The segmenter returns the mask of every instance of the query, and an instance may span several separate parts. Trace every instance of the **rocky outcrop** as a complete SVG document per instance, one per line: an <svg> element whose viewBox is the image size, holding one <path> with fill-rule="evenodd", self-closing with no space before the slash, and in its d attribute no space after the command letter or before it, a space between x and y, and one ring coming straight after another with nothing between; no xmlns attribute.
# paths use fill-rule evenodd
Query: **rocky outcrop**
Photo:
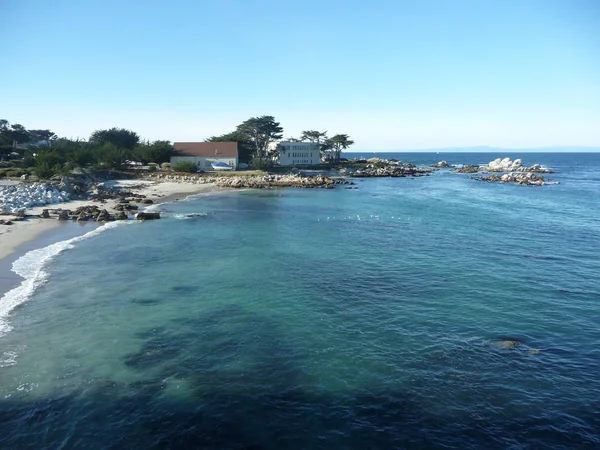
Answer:
<svg viewBox="0 0 600 450"><path fill-rule="evenodd" d="M437 168L446 168L450 167L450 166L447 161L443 160L433 164L432 163L432 167Z"/></svg>
<svg viewBox="0 0 600 450"><path fill-rule="evenodd" d="M501 172L505 173L516 172L543 173L554 173L553 171L538 164L533 165L528 167L523 165L521 159L510 160L510 158L498 158L485 165L478 166L474 165L466 165L456 169L454 173L466 173L489 172Z"/></svg>
<svg viewBox="0 0 600 450"><path fill-rule="evenodd" d="M476 173L480 171L480 166L470 165L464 165L460 167L459 167L454 170L455 173Z"/></svg>
<svg viewBox="0 0 600 450"><path fill-rule="evenodd" d="M370 177L413 177L426 176L437 169L430 167L418 167L413 164L394 160L388 160L376 158L368 159L368 164L363 168L356 169L352 172L348 170L347 174L353 177L361 178Z"/></svg>
<svg viewBox="0 0 600 450"><path fill-rule="evenodd" d="M540 186L548 184L542 175L538 175L532 172L525 173L506 173L500 176L498 175L493 175L478 177L471 177L476 180L491 182L510 183L514 183L522 185L535 186Z"/></svg>

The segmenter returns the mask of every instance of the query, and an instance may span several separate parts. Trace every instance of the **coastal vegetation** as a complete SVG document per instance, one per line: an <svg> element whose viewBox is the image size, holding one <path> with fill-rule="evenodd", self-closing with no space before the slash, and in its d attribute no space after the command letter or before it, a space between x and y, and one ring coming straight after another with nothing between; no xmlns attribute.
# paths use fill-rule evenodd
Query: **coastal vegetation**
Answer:
<svg viewBox="0 0 600 450"><path fill-rule="evenodd" d="M172 170L176 172L193 173L197 172L198 168L198 167L195 162L191 161L179 161L174 164L173 163Z"/></svg>
<svg viewBox="0 0 600 450"><path fill-rule="evenodd" d="M49 129L35 129L29 130L21 124L11 124L8 120L2 119L0 125L0 177L20 177L24 175L34 175L41 179L46 179L55 176L65 176L75 172L94 172L106 170L123 170L144 167L146 171L170 170L169 162L174 149L170 141L164 140L148 141L143 139L134 131L117 127L95 130L87 140L59 137ZM283 126L269 115L248 118L229 133L209 137L206 142L236 142L238 146L238 155L240 163L246 163L256 170L272 171L277 172L277 147L270 144L283 138ZM329 138L326 132L307 130L302 132L300 139L290 138L288 140L314 142L319 144L323 162L327 164L335 164L340 162L342 152L354 143L347 134L337 134ZM192 171L191 166L181 165L171 170L182 172Z"/></svg>

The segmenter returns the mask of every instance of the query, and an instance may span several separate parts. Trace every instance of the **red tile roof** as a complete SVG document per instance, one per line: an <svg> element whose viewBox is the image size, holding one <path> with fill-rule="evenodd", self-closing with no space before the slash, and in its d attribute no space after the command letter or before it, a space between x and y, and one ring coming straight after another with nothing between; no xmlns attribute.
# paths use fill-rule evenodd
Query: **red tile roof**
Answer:
<svg viewBox="0 0 600 450"><path fill-rule="evenodd" d="M216 156L225 157L237 157L238 153L237 142L174 142L174 156L193 156L212 157Z"/></svg>

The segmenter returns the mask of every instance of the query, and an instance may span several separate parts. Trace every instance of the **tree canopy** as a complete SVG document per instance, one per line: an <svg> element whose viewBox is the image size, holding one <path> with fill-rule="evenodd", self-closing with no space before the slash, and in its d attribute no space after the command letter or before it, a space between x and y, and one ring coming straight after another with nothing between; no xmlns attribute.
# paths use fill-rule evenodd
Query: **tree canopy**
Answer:
<svg viewBox="0 0 600 450"><path fill-rule="evenodd" d="M113 128L106 130L97 130L92 133L89 140L90 143L96 145L101 145L109 143L118 148L124 149L133 150L139 142L140 138L138 134L132 131L122 128L113 127Z"/></svg>
<svg viewBox="0 0 600 450"><path fill-rule="evenodd" d="M326 140L323 146L326 155L328 160L336 162L340 162L342 150L346 149L355 143L351 140L347 134L338 134Z"/></svg>
<svg viewBox="0 0 600 450"><path fill-rule="evenodd" d="M255 157L261 160L266 159L268 155L269 144L274 141L281 139L283 135L283 128L281 127L279 122L276 122L273 116L261 116L259 117L252 117L241 124L237 127L237 131L241 132L247 135L254 146Z"/></svg>
<svg viewBox="0 0 600 450"><path fill-rule="evenodd" d="M304 130L301 135L300 140L312 142L319 143L323 142L327 140L327 131L323 132L321 132L314 130Z"/></svg>
<svg viewBox="0 0 600 450"><path fill-rule="evenodd" d="M251 160L255 147L253 142L246 133L237 129L232 132L217 136L213 136L207 139L207 142L236 142L238 145L238 156L240 162L249 163Z"/></svg>

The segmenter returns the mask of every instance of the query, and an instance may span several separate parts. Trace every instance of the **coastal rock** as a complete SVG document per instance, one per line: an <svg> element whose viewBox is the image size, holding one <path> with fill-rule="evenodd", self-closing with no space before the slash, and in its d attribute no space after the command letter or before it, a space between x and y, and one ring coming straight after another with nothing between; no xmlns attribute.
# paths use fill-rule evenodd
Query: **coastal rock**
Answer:
<svg viewBox="0 0 600 450"><path fill-rule="evenodd" d="M70 215L70 211L68 210L59 210L58 215L58 220L68 220Z"/></svg>
<svg viewBox="0 0 600 450"><path fill-rule="evenodd" d="M96 221L100 222L104 222L113 220L113 219L106 209L102 209L96 217Z"/></svg>
<svg viewBox="0 0 600 450"><path fill-rule="evenodd" d="M120 211L115 217L116 220L127 220L128 218L127 214L123 211Z"/></svg>
<svg viewBox="0 0 600 450"><path fill-rule="evenodd" d="M439 168L446 168L450 167L447 161L443 160L433 164L432 163L432 167Z"/></svg>
<svg viewBox="0 0 600 450"><path fill-rule="evenodd" d="M50 218L50 217L48 209L43 209L42 212L43 213L39 216L42 218Z"/></svg>
<svg viewBox="0 0 600 450"><path fill-rule="evenodd" d="M535 186L542 186L546 184L546 181L542 175L537 175L531 171L526 173L506 173L500 176L496 175L492 175L479 177L474 177L472 178L481 181L492 182L511 183L515 183L520 185Z"/></svg>
<svg viewBox="0 0 600 450"><path fill-rule="evenodd" d="M476 173L480 171L480 167L479 166L471 165L464 165L461 167L459 167L454 170L455 173Z"/></svg>
<svg viewBox="0 0 600 450"><path fill-rule="evenodd" d="M509 348L514 348L522 345L523 344L519 341L515 340L504 340L500 341L497 341L493 343L494 346L498 348L508 349Z"/></svg>
<svg viewBox="0 0 600 450"><path fill-rule="evenodd" d="M515 159L514 161L507 157L502 159L498 158L490 162L486 165L482 165L478 166L474 165L465 165L453 171L456 173L466 173L489 172L505 172L503 173L520 172L547 173L554 173L553 171L538 164L535 164L529 167L523 166L521 159Z"/></svg>
<svg viewBox="0 0 600 450"><path fill-rule="evenodd" d="M43 206L48 204L65 202L71 200L68 193L60 190L55 186L49 183L36 183L29 184L21 184L6 186L0 186L0 214L13 214L18 212L22 212L29 208L37 206Z"/></svg>
<svg viewBox="0 0 600 450"><path fill-rule="evenodd" d="M156 212L140 212L135 215L135 219L138 220L153 220L160 219L160 213Z"/></svg>
<svg viewBox="0 0 600 450"><path fill-rule="evenodd" d="M358 169L352 173L353 177L361 178L372 177L403 177L412 176L410 177L427 176L431 172L435 171L437 169L430 167L418 167L413 164L394 160L387 160L376 158L370 158L366 167Z"/></svg>

